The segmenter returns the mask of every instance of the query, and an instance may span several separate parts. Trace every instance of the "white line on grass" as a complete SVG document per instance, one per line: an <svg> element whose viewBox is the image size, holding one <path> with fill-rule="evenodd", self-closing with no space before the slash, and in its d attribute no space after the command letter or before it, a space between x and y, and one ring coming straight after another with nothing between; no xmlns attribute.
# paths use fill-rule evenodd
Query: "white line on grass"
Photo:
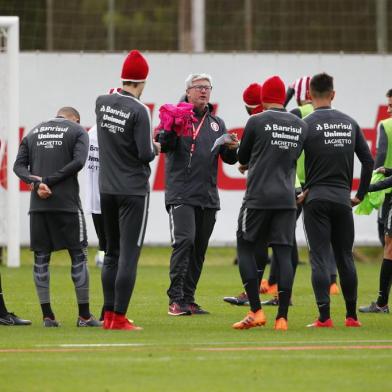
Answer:
<svg viewBox="0 0 392 392"><path fill-rule="evenodd" d="M35 345L35 347L49 347L72 348L83 348L106 347L137 347L160 346L201 346L217 346L224 345L228 346L239 345L249 345L253 343L250 341L230 341L228 342L199 342L175 344L147 343L83 343L76 344L71 343L69 344L53 344ZM272 341L258 342L258 344L269 345L286 345L323 344L352 343L392 343L392 340L329 340L307 341L288 341Z"/></svg>
<svg viewBox="0 0 392 392"><path fill-rule="evenodd" d="M35 347L51 347L72 348L79 348L98 347L138 347L147 346L151 344L137 343L112 343L102 344L94 343L92 344L53 344L39 345L35 345Z"/></svg>

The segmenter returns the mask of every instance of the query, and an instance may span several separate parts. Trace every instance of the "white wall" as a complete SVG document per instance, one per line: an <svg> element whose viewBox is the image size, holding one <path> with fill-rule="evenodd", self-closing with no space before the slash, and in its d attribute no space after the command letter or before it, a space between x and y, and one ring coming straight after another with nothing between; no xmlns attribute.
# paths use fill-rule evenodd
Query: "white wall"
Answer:
<svg viewBox="0 0 392 392"><path fill-rule="evenodd" d="M170 102L176 102L184 91L184 80L190 72L207 72L213 76L212 102L219 104L218 113L225 121L228 128L243 127L247 119L242 100L242 91L248 84L278 73L288 84L303 75L310 75L325 71L335 76L336 97L335 107L352 115L364 129L374 127L378 107L385 103L385 91L392 86L392 56L364 55L299 55L277 54L153 54L145 53L150 65L150 76L142 98L144 102L155 104L153 119L155 126L158 122L157 112L160 105ZM126 54L62 54L22 53L20 68L21 106L20 114L21 126L28 130L38 123L53 116L59 107L67 105L74 106L81 112L83 125L88 127L94 124L94 110L96 97L110 88L118 86L122 62ZM235 239L236 221L244 191L220 191L222 208L211 240L212 244L233 243ZM149 223L146 235L146 243L169 243L168 221L163 201L163 192L154 191L151 198ZM376 217L355 217L357 243L377 243ZM22 241L26 245L30 239L27 213L29 196L25 191L21 198ZM225 173L233 177L241 177L234 167L225 167ZM97 241L88 216L90 244ZM297 237L301 244L305 241L300 220ZM152 178L154 178L156 163L152 163ZM359 177L359 170L357 165L355 176Z"/></svg>

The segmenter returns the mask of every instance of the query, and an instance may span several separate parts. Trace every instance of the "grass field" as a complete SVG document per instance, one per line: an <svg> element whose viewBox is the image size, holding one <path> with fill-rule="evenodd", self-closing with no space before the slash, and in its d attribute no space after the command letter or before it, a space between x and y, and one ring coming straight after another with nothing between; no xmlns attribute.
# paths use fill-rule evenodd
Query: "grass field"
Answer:
<svg viewBox="0 0 392 392"><path fill-rule="evenodd" d="M342 297L337 295L332 301L332 317L335 323L335 329L315 330L305 328L306 324L313 321L317 314L310 282L310 269L308 264L298 266L292 307L289 316L289 332L279 332L272 330L276 308L265 308L268 319L266 327L243 331L234 331L230 325L244 316L247 309L228 305L222 301L222 296L236 294L242 289L238 272L232 264L234 248L213 248L209 250L204 271L199 285L197 301L210 311L212 315L175 318L167 316L168 263L170 250L165 248L145 248L141 257L137 281L128 316L144 327L143 331L131 332L76 328L76 308L68 258L64 253L56 253L51 266L51 280L53 307L62 327L57 329L44 329L41 324L41 315L33 284L30 252L23 252L23 266L19 269L0 268L6 300L9 310L34 321L32 327L0 327L0 391L247 391L251 390L286 391L392 391L390 372L392 365L392 315L361 315L363 327L358 329L344 327L344 307ZM364 304L375 298L378 281L379 263L357 263L359 278L359 303ZM91 299L92 311L98 316L102 301L99 270L93 264L93 252L90 251Z"/></svg>

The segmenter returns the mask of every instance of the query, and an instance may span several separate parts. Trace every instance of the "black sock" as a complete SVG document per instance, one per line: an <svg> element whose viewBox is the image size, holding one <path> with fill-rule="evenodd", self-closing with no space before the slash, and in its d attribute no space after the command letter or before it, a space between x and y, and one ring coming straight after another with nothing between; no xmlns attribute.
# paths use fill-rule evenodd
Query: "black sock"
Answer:
<svg viewBox="0 0 392 392"><path fill-rule="evenodd" d="M78 304L79 312L79 316L85 319L89 319L91 316L89 308L89 303L84 303L82 304Z"/></svg>
<svg viewBox="0 0 392 392"><path fill-rule="evenodd" d="M288 309L291 296L291 291L286 289L279 289L278 295L279 301L278 313L276 319L282 318L282 317L286 319L287 320Z"/></svg>
<svg viewBox="0 0 392 392"><path fill-rule="evenodd" d="M330 318L330 304L328 303L317 303L320 315L319 317L319 321L324 322Z"/></svg>
<svg viewBox="0 0 392 392"><path fill-rule="evenodd" d="M8 314L7 308L6 308L3 297L3 293L1 291L0 294L0 316L4 316Z"/></svg>
<svg viewBox="0 0 392 392"><path fill-rule="evenodd" d="M3 296L2 288L1 283L1 275L0 278L0 316L6 316L4 315L8 314L7 308L6 308Z"/></svg>
<svg viewBox="0 0 392 392"><path fill-rule="evenodd" d="M389 294L391 285L392 277L392 260L384 259L381 268L380 272L379 285L379 293L377 301L377 305L380 307L384 306L388 304Z"/></svg>
<svg viewBox="0 0 392 392"><path fill-rule="evenodd" d="M55 319L55 316L52 310L51 305L50 303L43 303L45 304L41 304L42 314L43 312L43 318L49 318L53 320Z"/></svg>
<svg viewBox="0 0 392 392"><path fill-rule="evenodd" d="M355 320L357 320L356 307L356 301L349 301L351 302L346 302L346 318L352 318Z"/></svg>
<svg viewBox="0 0 392 392"><path fill-rule="evenodd" d="M252 280L248 280L244 283L244 287L248 297L250 305L251 311L255 312L261 309L260 299L259 294L259 289L258 280L256 279L250 279Z"/></svg>
<svg viewBox="0 0 392 392"><path fill-rule="evenodd" d="M331 280L331 285L334 284L338 283L337 282L337 275L335 274L331 274L330 278Z"/></svg>

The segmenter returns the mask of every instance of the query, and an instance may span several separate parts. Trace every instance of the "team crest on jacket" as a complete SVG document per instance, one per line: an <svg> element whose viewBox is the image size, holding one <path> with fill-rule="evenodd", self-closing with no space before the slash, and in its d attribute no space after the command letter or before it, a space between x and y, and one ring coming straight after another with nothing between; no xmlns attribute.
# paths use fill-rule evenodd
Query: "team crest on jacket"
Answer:
<svg viewBox="0 0 392 392"><path fill-rule="evenodd" d="M216 132L220 131L219 130L219 126L217 122L211 122L211 129Z"/></svg>

